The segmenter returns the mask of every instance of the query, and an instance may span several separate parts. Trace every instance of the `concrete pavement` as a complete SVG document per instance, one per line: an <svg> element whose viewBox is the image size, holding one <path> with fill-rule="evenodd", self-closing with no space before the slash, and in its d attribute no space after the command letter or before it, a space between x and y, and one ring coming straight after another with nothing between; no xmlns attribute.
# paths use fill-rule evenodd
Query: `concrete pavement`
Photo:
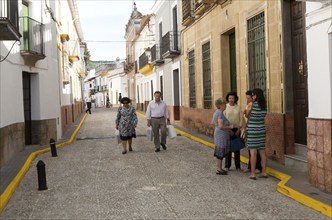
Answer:
<svg viewBox="0 0 332 220"><path fill-rule="evenodd" d="M40 155L35 159L13 194L1 215L1 219L173 219L329 219L328 217L289 198L282 195L275 190L280 181L272 177L268 179L249 180L248 175L241 172L231 171L228 176L215 175L215 161L213 157L213 150L183 136L168 140L168 150L154 153L153 143L145 139L146 120L140 116L137 131L137 137L133 142L134 151L122 156L122 145L116 145L114 137L114 125L116 109L93 109L93 114L87 116L86 120L77 135L76 141L72 142L69 146L58 149L58 157L52 157L49 152ZM36 165L39 160L43 160L46 165L48 191L38 191ZM0 179L6 179L8 175L2 175Z"/></svg>

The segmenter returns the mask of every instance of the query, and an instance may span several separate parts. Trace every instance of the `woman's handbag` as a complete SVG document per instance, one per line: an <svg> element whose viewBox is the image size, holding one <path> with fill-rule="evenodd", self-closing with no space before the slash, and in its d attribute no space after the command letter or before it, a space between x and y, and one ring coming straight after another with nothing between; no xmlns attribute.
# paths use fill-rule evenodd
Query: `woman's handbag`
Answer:
<svg viewBox="0 0 332 220"><path fill-rule="evenodd" d="M122 142L120 136L119 130L115 130L115 133L114 134L118 144L120 144Z"/></svg>
<svg viewBox="0 0 332 220"><path fill-rule="evenodd" d="M147 127L146 134L147 138L148 139L146 140L153 141L153 132L151 127Z"/></svg>
<svg viewBox="0 0 332 220"><path fill-rule="evenodd" d="M177 135L177 134L173 125L169 125L167 128L167 134L170 139L171 137L171 139L176 137Z"/></svg>
<svg viewBox="0 0 332 220"><path fill-rule="evenodd" d="M230 146L230 151L233 152L238 151L244 148L245 148L245 144L244 139L240 138L241 137L238 137L234 138L232 141L231 139Z"/></svg>

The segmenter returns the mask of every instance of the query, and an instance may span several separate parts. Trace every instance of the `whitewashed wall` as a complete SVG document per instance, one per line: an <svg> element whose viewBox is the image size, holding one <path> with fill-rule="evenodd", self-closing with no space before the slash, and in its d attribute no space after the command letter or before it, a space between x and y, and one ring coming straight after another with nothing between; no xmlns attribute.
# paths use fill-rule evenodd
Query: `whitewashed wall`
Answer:
<svg viewBox="0 0 332 220"><path fill-rule="evenodd" d="M44 38L45 45L44 52L46 56L44 60L39 60L34 67L25 66L23 58L20 53L20 47L17 43L13 48L7 59L0 63L0 128L5 126L24 121L22 73L24 71L31 73L31 114L32 120L57 119L57 127L58 139L61 135L60 113L59 79L58 74L56 27L54 22L50 18L49 13L39 13L45 10L45 5L38 1L29 1L30 14L29 17L41 22L45 25ZM0 41L0 49L1 59L6 56L14 41ZM50 7L55 7L55 1L46 1ZM22 12L22 2L19 0L19 12ZM19 23L20 31L22 34L22 23ZM23 44L23 37L21 41Z"/></svg>
<svg viewBox="0 0 332 220"><path fill-rule="evenodd" d="M309 118L332 119L332 93L331 89L332 87L332 6L325 7L322 3L307 2L306 14L307 44L308 77L308 88L309 110Z"/></svg>

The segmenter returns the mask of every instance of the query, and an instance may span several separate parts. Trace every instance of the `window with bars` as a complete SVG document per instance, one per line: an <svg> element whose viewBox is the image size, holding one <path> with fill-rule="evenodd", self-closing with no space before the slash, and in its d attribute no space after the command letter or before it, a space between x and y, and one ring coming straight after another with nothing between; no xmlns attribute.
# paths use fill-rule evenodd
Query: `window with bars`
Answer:
<svg viewBox="0 0 332 220"><path fill-rule="evenodd" d="M189 69L189 104L191 108L196 108L196 97L195 80L195 57L194 50L193 50L188 53Z"/></svg>
<svg viewBox="0 0 332 220"><path fill-rule="evenodd" d="M211 69L210 50L210 42L208 42L202 45L202 53L203 81L203 89L204 107L206 109L211 109L212 107L211 87Z"/></svg>
<svg viewBox="0 0 332 220"><path fill-rule="evenodd" d="M264 11L247 21L248 35L248 53L249 75L249 89L259 88L266 92L266 74L265 51L265 30Z"/></svg>

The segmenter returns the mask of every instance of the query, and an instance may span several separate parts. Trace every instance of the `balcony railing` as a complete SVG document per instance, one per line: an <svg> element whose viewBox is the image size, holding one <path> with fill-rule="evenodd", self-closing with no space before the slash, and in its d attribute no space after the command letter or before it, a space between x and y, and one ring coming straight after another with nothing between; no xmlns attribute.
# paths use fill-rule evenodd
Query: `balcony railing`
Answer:
<svg viewBox="0 0 332 220"><path fill-rule="evenodd" d="M132 55L127 55L127 56L124 69L126 73L130 72L134 67L134 62L135 62Z"/></svg>
<svg viewBox="0 0 332 220"><path fill-rule="evenodd" d="M148 56L146 56L145 51L139 58L139 69L143 68L143 67L149 63Z"/></svg>
<svg viewBox="0 0 332 220"><path fill-rule="evenodd" d="M195 4L195 0L185 0L187 1L182 1L182 23L184 26L188 26L194 22L194 14Z"/></svg>
<svg viewBox="0 0 332 220"><path fill-rule="evenodd" d="M101 85L103 86L99 86L101 87L100 91L107 91L108 89L108 85Z"/></svg>
<svg viewBox="0 0 332 220"><path fill-rule="evenodd" d="M45 58L44 51L44 42L43 38L44 26L43 24L29 17L21 17L21 19L23 26L23 42L21 50L21 55L25 57L26 61L33 62L33 64L37 61Z"/></svg>
<svg viewBox="0 0 332 220"><path fill-rule="evenodd" d="M176 56L180 55L179 40L180 42L179 32L168 31L162 38L162 46L161 50L163 58L172 58Z"/></svg>
<svg viewBox="0 0 332 220"><path fill-rule="evenodd" d="M164 63L164 60L163 60L161 55L160 48L159 44L154 45L151 49L151 64L155 66L158 66Z"/></svg>
<svg viewBox="0 0 332 220"><path fill-rule="evenodd" d="M19 32L18 5L18 1L12 0L0 0L0 40L19 40L21 36Z"/></svg>

